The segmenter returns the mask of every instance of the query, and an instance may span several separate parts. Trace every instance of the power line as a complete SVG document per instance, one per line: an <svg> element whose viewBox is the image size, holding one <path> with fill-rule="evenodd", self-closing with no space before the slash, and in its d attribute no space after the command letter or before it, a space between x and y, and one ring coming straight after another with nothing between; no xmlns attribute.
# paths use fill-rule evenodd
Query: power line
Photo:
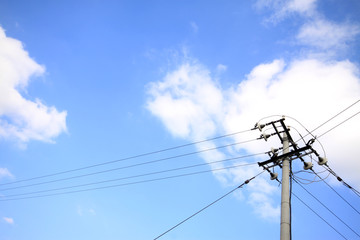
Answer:
<svg viewBox="0 0 360 240"><path fill-rule="evenodd" d="M332 170L328 165L329 164L325 164L326 167L325 168L327 171L335 177L336 177L336 179L351 190L359 197L360 197L360 192L351 186L347 183Z"/></svg>
<svg viewBox="0 0 360 240"><path fill-rule="evenodd" d="M299 177L294 174L293 177L299 182L304 185L308 185L314 183L323 181L330 176L330 173L328 173L328 174L325 178L318 180L314 180L318 177L316 175L315 178L312 180ZM301 182L303 181L308 181L306 182Z"/></svg>
<svg viewBox="0 0 360 240"><path fill-rule="evenodd" d="M318 138L319 138L331 131L341 125L346 122L360 113L360 111L356 113L343 121L336 125L330 129L328 130L324 133L317 137Z"/></svg>
<svg viewBox="0 0 360 240"><path fill-rule="evenodd" d="M135 175L119 178L95 182L69 186L65 187L55 188L45 190L23 193L4 196L7 198L10 198L19 196L35 194L48 192L62 190L80 187L88 186L97 184L101 184L111 182L124 180L134 178L142 177L147 176L176 171L192 168L207 165L209 165L226 161L228 161L242 158L255 156L261 154L254 154L250 155L244 156L216 161L214 161L209 163L205 163L187 166L170 169L141 174ZM244 163L246 164L242 164L234 165L237 167L247 166L251 165L255 165L258 163ZM265 153L260 153L263 154Z"/></svg>
<svg viewBox="0 0 360 240"><path fill-rule="evenodd" d="M304 190L310 195L319 203L325 208L334 216L346 226L354 233L359 237L360 237L360 235L352 228L339 217L324 204L316 197L304 187L293 178L293 179L295 182L296 183Z"/></svg>
<svg viewBox="0 0 360 240"><path fill-rule="evenodd" d="M193 217L200 213L208 208L221 200L232 193L238 189L243 187L244 185L249 183L252 180L264 172L266 170L262 171L262 172L247 180L243 183L237 187L228 192L219 198L209 204L193 214L180 222L172 227L155 238L153 239L156 240L160 238L171 231L179 226L189 220Z"/></svg>
<svg viewBox="0 0 360 240"><path fill-rule="evenodd" d="M335 231L341 236L345 239L347 240L347 238L336 229L328 222L322 217L317 213L307 204L302 200L293 192L292 191L292 195L293 195L308 208L316 215L322 220Z"/></svg>
<svg viewBox="0 0 360 240"><path fill-rule="evenodd" d="M350 203L343 197L329 184L324 180L322 181L330 188L344 201L354 210L360 215L360 212ZM321 176L319 176L316 172L312 171L321 179L322 179Z"/></svg>
<svg viewBox="0 0 360 240"><path fill-rule="evenodd" d="M360 102L360 99L359 99L353 103L349 106L338 113L323 123L311 131L312 132L316 131L318 129L324 125L338 116L347 110L352 107L359 102Z"/></svg>
<svg viewBox="0 0 360 240"><path fill-rule="evenodd" d="M332 120L341 114L349 109L355 105L360 102L360 99L359 99L344 109L339 112L329 119L321 124L311 131L310 131L300 122L296 119L292 117L283 115L271 115L263 118L258 121L259 122L267 118L274 117L285 117L293 119L295 121L301 125L308 133L304 137L311 135L315 138L315 137L312 133L318 129Z"/></svg>
<svg viewBox="0 0 360 240"><path fill-rule="evenodd" d="M291 210L289 214L289 205L291 207L291 193L289 196L289 191L292 191L291 181L289 186L288 178L289 173L284 170L288 171L289 165L288 160L286 159L289 155L289 141L294 149L291 154L296 156L296 158L300 158L304 162L299 152L300 151L305 151L309 148L312 150L311 153L315 153L318 157L319 155L311 146L316 138L304 127L314 138L307 143L305 141L305 145L307 145L307 149L305 147L299 149L296 144L292 139L290 135L288 127L284 123L285 118L283 116L281 119L274 121L269 122L264 124L256 123L254 128L258 128L261 132L265 126L272 125L276 133L271 134L273 135L277 134L283 144L283 155L278 157L277 153L278 149L272 150L273 155L270 155L271 159L258 164L265 169L264 165L272 163L274 167L275 166L280 164L279 158L283 158L283 175L281 203L281 231L280 233L281 239L291 239ZM279 122L280 122L283 129L287 136L281 137L277 126ZM336 127L342 124L358 114L357 113L323 134L322 135L327 133ZM279 181L274 173L271 177L272 180L277 179L275 180ZM263 134L265 141L267 137L272 136L269 134L265 135ZM313 210L300 199L299 200L301 201L313 211ZM343 237L346 239L341 233L334 229L336 231ZM291 179L295 179L290 172ZM304 140L300 133L299 134L301 138L299 140L303 139ZM322 218L322 219L332 227L331 225ZM291 162L290 164L290 170L291 172ZM308 168L309 164L305 167ZM293 195L298 198L295 194ZM311 170L312 165L310 165ZM286 180L284 184L284 179ZM285 206L283 209L283 205ZM352 231L354 230L350 228Z"/></svg>
<svg viewBox="0 0 360 240"><path fill-rule="evenodd" d="M349 109L355 105L360 102L360 99L359 99L353 103L330 118L321 124L311 131L310 131L300 122L296 119L292 117L288 116L276 115L272 115L263 118L258 121L259 122L267 118L274 117L286 117L292 119L298 123L308 132L307 134L296 141L295 142L295 143L299 141L304 137L305 137L312 134L313 138L316 138L312 133L332 120ZM355 114L341 123L332 128L326 132L317 137L318 138L326 134L330 131L347 121L349 120L356 115L360 113L360 112L359 112ZM325 151L321 143L318 141L322 148L324 152L326 152ZM255 129L257 128L252 128Z"/></svg>
<svg viewBox="0 0 360 240"><path fill-rule="evenodd" d="M20 200L37 198L53 196L61 195L65 195L75 193L91 191L103 189L119 187L138 184L143 183L158 181L188 176L217 171L223 171L221 170L231 169L243 166L245 165L234 165L236 166L225 167L216 169L200 171L196 172L182 174L164 177L145 180L120 184L110 185L101 187L97 187L85 189L57 193L42 195L33 196L18 198L5 199L1 199L0 202L5 201L9 201Z"/></svg>
<svg viewBox="0 0 360 240"><path fill-rule="evenodd" d="M245 130L236 132L207 139L189 143L172 147L145 153L140 154L115 160L105 162L86 166L67 170L40 176L28 178L26 179L5 183L0 184L0 186L8 185L27 181L39 179L49 177L55 176L68 173L87 169L105 165L114 163L128 160L147 156L172 150L194 145L205 142L219 139L224 138L235 135L247 132L252 131L252 129L247 129L249 130Z"/></svg>
<svg viewBox="0 0 360 240"><path fill-rule="evenodd" d="M303 170L298 171L294 172L293 173L293 177L299 182L304 185L308 185L314 183L323 181L329 177L330 175L330 173L328 173L326 177L322 178L323 179L315 180L319 177L316 175L315 175L313 171L311 172ZM310 174L315 176L314 179L310 180L311 179L302 178L296 175L296 174L300 174L298 173L303 173ZM320 173L329 172L326 169L320 172L317 172L317 174L322 174ZM303 182L301 181L307 181L307 183Z"/></svg>
<svg viewBox="0 0 360 240"><path fill-rule="evenodd" d="M307 135L311 135L314 139L316 139L322 149L324 153L325 158L326 157L326 153L324 148L322 144L312 133L314 130L311 132L304 126L301 122L294 118L289 116L285 116L288 118L290 118L297 122L297 123L305 129L308 133L303 137L297 129L293 127L291 128L295 129L298 134L299 134L300 138L296 141L294 142L296 143L300 141L300 140L304 140L303 141L306 146L306 143L304 137L309 136Z"/></svg>
<svg viewBox="0 0 360 240"><path fill-rule="evenodd" d="M22 188L27 187L40 185L57 182L73 179L85 177L104 173L115 171L146 165L160 162L172 159L188 156L200 153L219 149L227 147L241 144L257 140L258 139L252 139L254 140L249 140L241 142L234 143L217 147L192 152L173 156L144 162L115 168L90 173L63 178L37 183L8 188L2 189L0 189L0 191L4 191ZM256 154L252 156L259 155L257 154ZM232 158L235 159L237 158Z"/></svg>
<svg viewBox="0 0 360 240"><path fill-rule="evenodd" d="M118 162L132 159L146 156L171 150L193 145L205 142L214 140L231 136L242 133L248 132L254 129L248 129L250 130L245 130L232 133L208 139L198 141L190 143L177 146L164 149L150 152L142 154L132 156L116 160L101 163L73 169L68 170L50 174L39 176L21 180L5 183L0 184L0 186L3 186L28 181L49 177L55 176L67 173L83 170L96 167L114 163ZM336 117L359 102L360 98L359 100L349 106L310 132L297 120L294 118L286 116L296 121L308 131L308 135ZM66 180L70 179L75 178L86 176L112 171L119 170L119 168L115 168L117 169L112 169L93 173L76 176L75 177L65 178L59 180L55 180L46 182L47 183ZM320 137L327 133L356 115L360 112L349 118L331 129L319 136ZM1 191L8 189L2 189ZM199 151L195 153L200 153ZM38 183L34 185L39 185ZM169 159L173 157L167 158ZM189 154L196 154L194 153ZM233 144L234 145L237 143ZM229 146L231 145L226 145ZM143 163L146 164L148 163ZM10 188L13 189L15 188Z"/></svg>

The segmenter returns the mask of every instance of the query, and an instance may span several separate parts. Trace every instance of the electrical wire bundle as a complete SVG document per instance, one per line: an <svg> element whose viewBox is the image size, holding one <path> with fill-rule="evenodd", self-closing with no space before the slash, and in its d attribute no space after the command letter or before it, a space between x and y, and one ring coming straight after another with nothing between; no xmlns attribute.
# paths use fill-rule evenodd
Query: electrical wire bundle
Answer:
<svg viewBox="0 0 360 240"><path fill-rule="evenodd" d="M0 184L0 201L9 201L45 197L97 190L131 185L164 180L220 171L224 170L252 165L256 165L256 162L239 162L239 160L251 158L261 155L266 155L263 153L240 155L234 156L205 163L187 164L184 158L189 158L202 153L216 151L220 149L236 146L258 140L257 138L200 150L162 157L149 160L147 159L157 154L163 153L220 139L228 138L232 136L251 131L252 130L245 130L204 140L151 152L128 157L120 159L67 170L20 180ZM154 171L148 171L149 167L154 165L172 161L170 165L175 166L174 159L180 165L176 167L160 169L156 165ZM97 178L116 172L119 177L101 180L90 181L90 177L95 177ZM125 175L122 170L135 169L135 174ZM86 179L80 184L70 184L67 182L79 179ZM47 187L54 184L62 184L57 187ZM146 167L145 171L141 169L142 173L138 172L141 167ZM228 166L224 166L223 163L233 163ZM221 167L213 167L211 166L221 165ZM142 161L133 162L139 159ZM109 167L115 165L117 167ZM145 179L143 177L151 177ZM100 170L96 169L103 168Z"/></svg>
<svg viewBox="0 0 360 240"><path fill-rule="evenodd" d="M274 150L261 152L254 154L241 154L204 163L195 163L187 160L201 154L234 147L238 148L245 144L269 138L271 136L265 133L258 138L252 138L242 141L229 143L209 148L199 148L202 150L173 153L191 146L198 146L209 141L227 140L231 138L257 129L261 125L257 127L212 138L141 154L119 159L42 175L0 184L0 201L11 201L71 194L96 190L114 188L138 184L160 181L209 173L214 173L259 164L253 159L261 158L274 154ZM316 170L314 166L308 170L292 171L290 176L293 181L331 213L351 231L360 238L359 232L339 217L305 187L317 183L324 183L355 211L360 215L360 211L338 193L327 181L331 175L359 197L360 193L341 178L326 162L320 166L324 169ZM307 132L303 137L296 128L292 127L298 134L299 138L295 143L302 141L305 145L310 143L304 139L310 135L313 141L319 143L326 157L326 153L319 139L341 125L358 115L360 111L354 114L316 137L313 133L358 103L358 100L311 131L307 130L300 122L293 118L286 116L299 124ZM265 171L264 170L235 188L200 210L155 238L159 238L222 199L243 186ZM347 238L322 217L295 193L291 190L291 196L294 196L346 240ZM124 174L124 170L134 169L134 174ZM306 157L310 158L310 162L317 162L309 152ZM168 154L161 157L153 157L161 154ZM164 167L161 163L171 163ZM74 180L82 180L75 184ZM116 173L116 177L113 177L112 173Z"/></svg>

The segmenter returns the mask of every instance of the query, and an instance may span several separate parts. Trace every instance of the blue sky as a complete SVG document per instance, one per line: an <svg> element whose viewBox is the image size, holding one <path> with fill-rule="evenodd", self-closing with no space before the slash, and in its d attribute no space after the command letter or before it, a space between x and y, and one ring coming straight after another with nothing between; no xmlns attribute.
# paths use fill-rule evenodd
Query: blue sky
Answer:
<svg viewBox="0 0 360 240"><path fill-rule="evenodd" d="M65 239L152 239L248 179L263 171L256 164L239 167L233 166L258 162L269 158L264 152L282 146L276 136L267 141L257 140L241 144L234 143L257 139L260 131L250 131L163 152L121 161L116 160L251 129L256 122L266 123L284 115L295 140L307 133L299 123L312 130L358 100L360 95L360 14L360 3L354 0L338 1L329 0L209 1L0 1L0 185L0 240ZM162 239L278 239L280 234L280 187L265 172L247 185L162 237ZM324 171L321 175L348 203L343 200L324 183L308 173L299 172L295 175L302 184L351 228L344 224L294 182L293 192L329 223L332 228L294 197L292 203L292 239L341 239L341 234L348 239L357 239L360 227L360 199ZM360 190L360 165L358 161L360 136L357 115L329 132L326 132L360 111L358 103L314 132L320 139L313 144L316 150L328 158L330 167L353 187ZM135 184L134 183L202 171L206 173ZM121 184L130 185L73 193L66 192ZM33 180L26 179L87 167L93 167ZM259 153L260 155L224 162L220 160ZM294 172L302 170L302 165L298 159L294 164ZM79 187L74 186L110 180L110 182ZM323 169L314 162L314 170L320 173ZM171 169L193 166L199 166L176 171ZM138 176L167 170L163 173ZM280 178L282 169L276 168Z"/></svg>

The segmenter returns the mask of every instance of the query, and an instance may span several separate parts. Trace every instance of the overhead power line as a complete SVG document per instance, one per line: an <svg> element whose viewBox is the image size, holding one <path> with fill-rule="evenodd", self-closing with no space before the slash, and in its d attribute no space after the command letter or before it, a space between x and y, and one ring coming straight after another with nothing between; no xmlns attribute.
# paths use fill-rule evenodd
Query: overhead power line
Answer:
<svg viewBox="0 0 360 240"><path fill-rule="evenodd" d="M86 166L67 170L49 174L29 178L0 184L0 186L4 186L24 182L44 178L55 176L59 175L73 172L87 169L101 166L114 163L123 161L142 157L151 155L181 148L201 143L228 137L239 134L252 131L255 128L251 129L240 131L207 139L193 142L164 149L136 155L111 161ZM310 132L305 128L309 132L306 136L312 132L316 130L333 119L347 110L359 102L360 102L360 99L355 102L325 122L320 125L316 128ZM303 126L300 122L295 119L290 117L299 123ZM321 134L321 136L327 133L328 132ZM85 173L84 176L88 176ZM109 171L114 171L110 169ZM98 174L97 172L93 174Z"/></svg>
<svg viewBox="0 0 360 240"><path fill-rule="evenodd" d="M340 194L329 184L324 180L315 172L313 171L320 179L322 179L325 184L331 189L345 202L354 210L360 215L360 212L349 202Z"/></svg>
<svg viewBox="0 0 360 240"><path fill-rule="evenodd" d="M328 164L325 164L325 169L331 174L340 182L345 186L349 188L351 190L359 197L360 197L360 192L351 186L347 183L339 176L332 170Z"/></svg>
<svg viewBox="0 0 360 240"><path fill-rule="evenodd" d="M317 127L310 132L312 132L316 131L318 129L332 120L341 114L349 109L355 105L360 102L360 99L359 99L353 103L349 106L342 110L338 113L323 123L321 124Z"/></svg>
<svg viewBox="0 0 360 240"><path fill-rule="evenodd" d="M211 151L228 147L237 145L254 141L259 140L257 139L251 139L253 140L248 140L225 145L217 147L201 150L183 154L168 157L149 161L138 163L110 169L84 174L63 178L37 183L8 188L0 189L0 191L4 191L22 188L27 187L40 185L57 182L73 179L85 177L104 173L126 169L145 165L152 164L172 159L188 156L192 155L209 151ZM25 180L20 181L25 183ZM257 155L256 153L254 156ZM35 179L30 179L33 180Z"/></svg>
<svg viewBox="0 0 360 240"><path fill-rule="evenodd" d="M182 224L189 220L195 216L208 208L221 200L232 193L238 189L243 187L246 183L247 184L255 178L264 172L265 170L263 171L251 178L247 180L243 183L225 194L219 198L209 204L193 214L180 222L172 227L155 238L153 239L156 240L160 238L166 234L173 230Z"/></svg>
<svg viewBox="0 0 360 240"><path fill-rule="evenodd" d="M166 158L159 159L151 161L135 164L110 169L102 171L99 171L91 173L80 175L64 178L47 181L31 184L8 188L0 189L0 191L5 191L12 190L29 187L47 184L52 183L69 180L84 177L90 176L103 173L125 169L154 163L171 159L185 156L197 153L200 153L198 152L191 152L193 153L184 154ZM195 167L200 166L209 165L217 163L230 161L245 158L252 157L260 155L265 154L265 152L262 153L252 154L223 159L224 160L219 160L207 163L204 163L193 165L177 168L178 169L183 169Z"/></svg>
<svg viewBox="0 0 360 240"><path fill-rule="evenodd" d="M338 216L323 203L315 196L299 183L298 182L297 180L293 178L293 179L295 182L296 183L304 190L310 195L319 203L326 209L341 222L354 233L359 237L360 237L360 235L352 228L346 223Z"/></svg>
<svg viewBox="0 0 360 240"><path fill-rule="evenodd" d="M315 175L314 179L310 180L311 179L302 178L296 175L295 176L295 172L293 176L299 183L300 183L304 185L308 185L314 183L323 181L329 177L330 175L330 173L328 173L328 175L322 179L315 180L317 179L317 176ZM309 171L308 173L310 173ZM303 182L304 181L306 182Z"/></svg>
<svg viewBox="0 0 360 240"><path fill-rule="evenodd" d="M9 201L20 200L38 198L54 196L60 195L64 195L82 192L92 191L96 190L120 187L131 185L134 185L142 183L152 182L170 179L189 176L213 172L220 171L228 169L232 169L236 168L251 165L249 164L238 164L240 165L235 165L233 166L214 169L201 171L182 174L170 176L151 179L132 182L125 183L121 184L110 185L106 186L83 189L71 191L56 193L41 195L31 196L18 198L0 199L0 202L5 201Z"/></svg>
<svg viewBox="0 0 360 240"><path fill-rule="evenodd" d="M333 127L325 132L318 136L317 138L319 138L333 130L346 122L354 117L360 113L360 111L356 113L351 116L338 124Z"/></svg>
<svg viewBox="0 0 360 240"><path fill-rule="evenodd" d="M359 99L353 103L330 118L312 130L310 132L301 122L294 118L289 116L284 116L291 119L292 119L298 123L302 127L306 130L307 134L303 137L310 135L314 138L316 138L313 134L316 130L320 128L340 115L355 105L360 102L360 99ZM335 128L339 125L340 125L350 119L356 115L360 113L360 112L358 112L346 120L334 127ZM333 130L333 128L331 129L317 137L318 138L323 135L332 130ZM297 142L302 139L298 139L300 140L294 141ZM323 148L322 145L321 147Z"/></svg>
<svg viewBox="0 0 360 240"><path fill-rule="evenodd" d="M223 162L228 161L244 158L251 157L262 154L266 154L265 153L261 153L259 154L255 154L243 156L221 160L215 161L208 163L197 164L193 165L175 168L158 171L147 173L135 175L124 177L106 180L102 181L98 181L89 183L82 184L63 187L57 188L53 188L44 190L28 192L24 193L8 195L4 197L9 198L20 196L35 194L48 192L62 190L93 185L107 183L117 181L125 180L135 178L159 174L176 171L192 168L198 167L201 166L210 165ZM234 165L237 167L247 166L251 165L255 165L258 163L254 162L256 163L247 163ZM223 168L219 169L222 170Z"/></svg>
<svg viewBox="0 0 360 240"><path fill-rule="evenodd" d="M258 121L259 122L267 118L274 117L286 117L294 120L295 121L306 130L307 134L302 137L296 141L295 142L295 143L308 136L309 135L311 135L314 139L317 138L318 138L326 134L330 131L337 127L359 114L360 112L358 112L347 119L340 123L334 127L325 132L318 137L313 136L313 132L320 128L340 115L360 102L360 98L353 103L333 116L312 130L310 131L300 122L296 119L292 117L284 115L271 115L263 118ZM325 150L324 149L321 143L318 141L320 144L323 150Z"/></svg>
<svg viewBox="0 0 360 240"><path fill-rule="evenodd" d="M235 135L247 132L252 131L252 129L248 129L248 130L239 131L232 133L215 137L203 140L193 142L186 144L176 146L163 149L141 154L136 155L119 159L100 163L86 166L67 170L49 174L29 178L0 184L0 186L8 185L22 182L27 181L50 177L59 175L78 171L96 167L110 164L114 163L128 160L147 156L164 152L181 148L201 143L205 142L219 139L224 138Z"/></svg>
<svg viewBox="0 0 360 240"><path fill-rule="evenodd" d="M329 226L343 238L347 240L347 238L342 234L334 227L322 217L314 210L300 198L293 192L292 191L292 195L293 195L302 203L310 210L316 215Z"/></svg>
<svg viewBox="0 0 360 240"><path fill-rule="evenodd" d="M269 168L274 168L274 166L278 166L282 168L282 179L281 186L282 184L281 205L281 220L280 239L291 239L291 194L288 193L292 191L291 180L289 184L289 176L291 176L291 162L295 159L299 158L304 164L304 170L312 170L313 162L305 162L303 157L310 154L315 154L319 159L319 164L327 166L327 160L319 155L312 146L316 139L317 138L300 123L299 124L304 127L307 132L313 136L307 143L299 132L300 138L297 142L302 139L304 140L305 147L300 147L293 140L288 127L284 122L286 117L282 116L280 119L264 123L257 122L253 128L259 130L263 133L261 135L265 141L270 137L274 135L277 135L283 145L282 150L282 155L278 154L279 149L272 148L271 152L269 153L270 159L259 163L258 164L270 173L271 179L279 181L277 178L277 173L273 173L269 171ZM321 135L320 137L326 134L337 127L359 114L360 112L358 112L335 126ZM271 125L275 131L271 134L262 132L265 127ZM334 229L343 237L346 239L341 233ZM345 111L345 110L336 115L337 116ZM290 151L290 147L292 147L293 151ZM359 191L352 190L356 193ZM282 132L284 136L280 136ZM290 173L288 172L290 167ZM298 197L294 193L294 196ZM305 204L302 200L300 200ZM312 211L312 209L308 206Z"/></svg>

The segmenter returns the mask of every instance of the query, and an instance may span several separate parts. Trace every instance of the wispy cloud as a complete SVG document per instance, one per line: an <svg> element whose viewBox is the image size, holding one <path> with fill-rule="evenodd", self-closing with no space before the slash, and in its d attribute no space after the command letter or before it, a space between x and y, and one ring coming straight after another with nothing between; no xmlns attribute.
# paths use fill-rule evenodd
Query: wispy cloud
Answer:
<svg viewBox="0 0 360 240"><path fill-rule="evenodd" d="M331 21L318 12L316 4L318 0L292 0L288 1L282 0L258 0L255 5L257 9L267 9L271 12L270 16L265 21L277 24L285 19L295 15L300 17L303 21L294 39L297 44L310 48L310 53L319 52L323 51L322 55L324 55L324 50L327 50L327 55L332 56L348 48L349 44L353 42L360 32L360 23L351 22L344 22L340 23Z"/></svg>
<svg viewBox="0 0 360 240"><path fill-rule="evenodd" d="M337 50L346 48L350 42L352 42L355 38L360 32L360 26L357 24L343 23L339 23L331 22L325 19L318 18L310 21L306 23L301 27L297 36L296 37L299 43L309 46L314 47L320 50L332 49Z"/></svg>
<svg viewBox="0 0 360 240"><path fill-rule="evenodd" d="M31 77L41 75L45 72L45 68L34 61L24 49L22 43L15 39L6 36L4 29L0 28L0 137L4 139L13 139L21 143L25 143L31 140L38 140L48 142L53 142L53 139L66 130L66 111L59 112L56 108L47 106L39 99L33 101L26 99L21 95L21 91L25 91L29 83Z"/></svg>
<svg viewBox="0 0 360 240"><path fill-rule="evenodd" d="M290 16L297 15L305 17L309 17L313 16L317 14L316 9L316 4L317 0L259 0L255 2L255 7L260 10L266 9L271 11L271 16L265 20L268 22L277 23L281 21Z"/></svg>
<svg viewBox="0 0 360 240"><path fill-rule="evenodd" d="M13 218L7 217L3 217L3 220L7 223L11 225L13 225L15 223Z"/></svg>
<svg viewBox="0 0 360 240"><path fill-rule="evenodd" d="M6 168L0 168L0 179L5 178L14 178L13 174Z"/></svg>
<svg viewBox="0 0 360 240"><path fill-rule="evenodd" d="M226 71L227 70L227 66L222 64L218 64L216 68L217 73L221 73Z"/></svg>
<svg viewBox="0 0 360 240"><path fill-rule="evenodd" d="M191 22L190 23L191 28L194 33L198 33L199 29L199 27L196 23L196 22L193 21Z"/></svg>
<svg viewBox="0 0 360 240"><path fill-rule="evenodd" d="M82 217L83 216L89 215L94 216L96 215L96 211L92 208L85 208L82 206L78 206L76 211L77 215Z"/></svg>

